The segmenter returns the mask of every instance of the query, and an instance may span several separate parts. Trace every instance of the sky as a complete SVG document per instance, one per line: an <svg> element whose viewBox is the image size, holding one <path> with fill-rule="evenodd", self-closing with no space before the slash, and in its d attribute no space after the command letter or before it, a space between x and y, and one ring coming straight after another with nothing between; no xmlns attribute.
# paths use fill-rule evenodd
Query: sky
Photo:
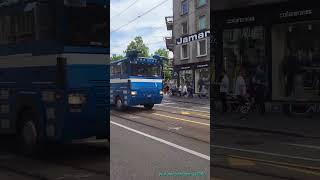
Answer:
<svg viewBox="0 0 320 180"><path fill-rule="evenodd" d="M136 36L140 36L143 38L144 42L149 48L149 54L154 53L154 51L160 48L167 48L163 37L171 36L171 31L166 30L165 16L172 16L172 0L167 0L165 3L143 16L142 16L132 23L118 30L117 29L122 26L126 24L140 15L151 9L165 0L110 0L110 9L111 13L110 17L111 39L111 54L123 55L123 51L125 50L127 46ZM133 4L129 9L128 7L132 4ZM127 11L121 12L126 9Z"/></svg>

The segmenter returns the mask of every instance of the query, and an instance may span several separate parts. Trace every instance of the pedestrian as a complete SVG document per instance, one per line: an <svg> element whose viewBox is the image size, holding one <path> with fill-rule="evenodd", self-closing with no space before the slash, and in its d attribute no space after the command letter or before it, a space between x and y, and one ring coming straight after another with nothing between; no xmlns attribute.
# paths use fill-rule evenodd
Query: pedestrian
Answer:
<svg viewBox="0 0 320 180"><path fill-rule="evenodd" d="M182 84L180 84L178 91L179 96L182 96L183 88Z"/></svg>
<svg viewBox="0 0 320 180"><path fill-rule="evenodd" d="M226 71L223 71L223 74L222 79L220 85L220 97L222 105L222 111L223 113L227 112L227 95L229 91L229 79L227 74Z"/></svg>
<svg viewBox="0 0 320 180"><path fill-rule="evenodd" d="M205 85L202 85L201 91L199 97L199 98L206 97L207 97L207 92L208 94L207 87L206 89Z"/></svg>
<svg viewBox="0 0 320 180"><path fill-rule="evenodd" d="M243 75L244 77L244 73L243 70L240 70L236 79L235 88L235 94L239 102L240 107L241 106L245 105L246 101L246 95L247 95L246 93L247 89L246 91L246 86L245 81Z"/></svg>
<svg viewBox="0 0 320 180"><path fill-rule="evenodd" d="M265 73L261 66L258 66L254 77L255 89L255 103L258 107L260 113L262 116L265 112L265 96L266 82Z"/></svg>
<svg viewBox="0 0 320 180"><path fill-rule="evenodd" d="M188 94L188 89L186 84L184 84L182 88L182 96L186 97L185 96Z"/></svg>

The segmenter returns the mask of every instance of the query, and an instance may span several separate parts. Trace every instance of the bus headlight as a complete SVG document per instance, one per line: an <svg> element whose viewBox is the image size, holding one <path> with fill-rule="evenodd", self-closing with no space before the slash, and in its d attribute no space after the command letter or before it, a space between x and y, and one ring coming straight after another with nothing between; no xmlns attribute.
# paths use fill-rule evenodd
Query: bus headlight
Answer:
<svg viewBox="0 0 320 180"><path fill-rule="evenodd" d="M160 90L160 95L163 95L163 90Z"/></svg>
<svg viewBox="0 0 320 180"><path fill-rule="evenodd" d="M82 94L69 94L68 99L68 103L71 105L80 105L85 103L86 101L86 99L84 95Z"/></svg>
<svg viewBox="0 0 320 180"><path fill-rule="evenodd" d="M137 94L137 91L131 91L131 95L134 96L138 95Z"/></svg>

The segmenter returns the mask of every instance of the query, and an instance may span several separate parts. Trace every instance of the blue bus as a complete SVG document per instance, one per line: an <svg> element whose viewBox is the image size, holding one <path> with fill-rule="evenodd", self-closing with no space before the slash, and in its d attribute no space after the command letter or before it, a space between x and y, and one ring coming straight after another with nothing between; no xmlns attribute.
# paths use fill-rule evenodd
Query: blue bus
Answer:
<svg viewBox="0 0 320 180"><path fill-rule="evenodd" d="M153 108L155 104L160 104L163 98L163 63L166 59L160 56L156 55L151 58L142 57L138 57L138 51L131 51L127 53L127 57L124 59L116 61L110 63L111 74L110 79L110 104L115 105L118 110L123 110L131 106L142 105L149 110Z"/></svg>
<svg viewBox="0 0 320 180"><path fill-rule="evenodd" d="M73 140L94 137L98 139L109 139L109 94L110 90L109 81L110 77L109 66L109 42L108 35L109 29L107 25L109 13L109 7L106 1L102 0L71 1L63 0L48 1L42 0L30 0L28 1L15 1L0 4L0 133L17 135L20 148L24 153L34 153L43 144L49 142L60 142L67 143Z"/></svg>

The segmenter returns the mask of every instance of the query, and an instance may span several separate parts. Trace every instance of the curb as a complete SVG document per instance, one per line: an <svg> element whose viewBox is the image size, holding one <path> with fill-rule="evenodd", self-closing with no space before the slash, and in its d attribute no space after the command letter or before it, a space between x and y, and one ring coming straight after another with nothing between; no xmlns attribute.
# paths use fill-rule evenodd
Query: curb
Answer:
<svg viewBox="0 0 320 180"><path fill-rule="evenodd" d="M215 127L211 127L214 129L216 127L219 128L225 128L239 130L245 130L255 132L262 132L275 134L279 134L289 136L299 137L303 138L320 139L320 136L310 136L303 134L290 131L275 130L271 130L262 128L256 128L245 126L228 125L224 124L219 124L219 123L214 125Z"/></svg>

